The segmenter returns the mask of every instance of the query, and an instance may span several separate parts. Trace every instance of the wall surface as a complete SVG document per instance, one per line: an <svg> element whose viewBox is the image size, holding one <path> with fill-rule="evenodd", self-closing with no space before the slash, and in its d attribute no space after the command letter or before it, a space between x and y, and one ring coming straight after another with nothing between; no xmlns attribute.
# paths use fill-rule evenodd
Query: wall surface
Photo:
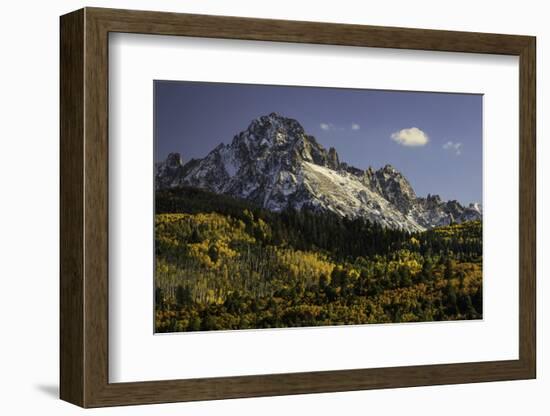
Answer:
<svg viewBox="0 0 550 416"><path fill-rule="evenodd" d="M544 244L550 237L549 225L540 214L549 209L548 192L542 192L550 171L542 165L550 162L550 145L544 141L545 105L550 99L549 71L550 31L544 1L462 1L458 2L390 0L382 2L281 0L274 2L235 0L223 2L212 0L175 1L129 0L115 2L54 0L46 2L20 0L4 3L0 17L2 61L0 65L0 147L0 181L3 197L0 207L0 274L3 283L0 310L2 337L0 360L1 413L69 415L84 413L81 409L58 400L58 179L59 170L58 123L59 54L58 16L84 6L95 6L302 20L537 35L538 46L538 212L538 307L539 355L537 380L450 386L193 403L90 410L87 414L117 415L210 414L269 415L292 414L366 414L452 415L512 414L545 415L549 412L550 364L545 355L549 329L543 330L548 311L543 303L550 300L549 286L544 282L549 263L544 257Z"/></svg>

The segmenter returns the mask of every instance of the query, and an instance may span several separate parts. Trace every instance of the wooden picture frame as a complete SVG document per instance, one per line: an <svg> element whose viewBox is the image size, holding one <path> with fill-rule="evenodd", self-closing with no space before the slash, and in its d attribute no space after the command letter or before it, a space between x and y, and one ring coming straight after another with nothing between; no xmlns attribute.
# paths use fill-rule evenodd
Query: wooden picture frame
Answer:
<svg viewBox="0 0 550 416"><path fill-rule="evenodd" d="M535 54L535 37L336 24L92 8L86 8L62 16L60 21L61 39L60 63L61 67L60 120L61 145L60 340L60 395L62 399L83 407L92 407L345 391L386 388L526 379L536 378L536 310L535 283L536 245ZM515 360L298 373L123 383L109 383L108 372L108 67L108 35L115 32L338 45L509 55L518 56L520 69L520 117L520 194L519 343L519 359Z"/></svg>

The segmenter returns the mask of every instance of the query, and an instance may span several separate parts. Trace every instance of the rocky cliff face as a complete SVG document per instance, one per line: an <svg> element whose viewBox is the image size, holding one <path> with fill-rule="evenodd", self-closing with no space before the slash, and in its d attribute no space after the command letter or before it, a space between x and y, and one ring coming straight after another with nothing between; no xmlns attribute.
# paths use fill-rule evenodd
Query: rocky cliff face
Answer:
<svg viewBox="0 0 550 416"><path fill-rule="evenodd" d="M360 216L389 227L417 231L444 224L482 218L481 207L475 203L465 207L456 201L443 201L436 195L423 198L417 196L407 179L389 164L378 170L361 170L340 161L337 151L333 148L327 150L305 131L297 121L273 113L255 119L248 128L235 136L230 144L220 144L203 159L192 160L183 165L179 154L173 153L156 166L156 188L161 189L183 186L194 186L248 200L274 211L280 211L288 207L299 209L303 207L321 211L328 210L343 216L354 217Z"/></svg>

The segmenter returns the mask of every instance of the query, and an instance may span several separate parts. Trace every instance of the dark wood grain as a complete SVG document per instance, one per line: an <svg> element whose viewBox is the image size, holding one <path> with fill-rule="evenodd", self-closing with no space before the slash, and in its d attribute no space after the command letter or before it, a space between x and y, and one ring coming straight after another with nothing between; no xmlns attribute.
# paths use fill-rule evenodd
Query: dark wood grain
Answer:
<svg viewBox="0 0 550 416"><path fill-rule="evenodd" d="M186 14L159 12L88 8L86 10L93 15L93 19L99 21L105 30L117 32L216 38L239 39L335 45L445 51L518 55L529 42L530 37L468 32L400 28L346 24L334 24L311 22Z"/></svg>
<svg viewBox="0 0 550 416"><path fill-rule="evenodd" d="M523 36L287 21L107 9L87 8L62 17L61 22L61 398L84 407L90 407L328 392L383 388L525 379L536 377L535 286L535 213L535 38ZM108 376L108 44L108 32L120 32L184 36L409 49L515 55L520 57L520 264L519 277L520 309L519 330L519 360L351 370L127 383L109 383Z"/></svg>
<svg viewBox="0 0 550 416"><path fill-rule="evenodd" d="M85 308L86 319L84 323L86 337L85 360L86 365L85 384L85 406L97 402L108 379L108 32L102 29L98 20L93 17L93 13L86 12L85 59L87 64L84 69L85 89L85 106L84 153L85 163L84 184L85 188L84 207L85 214L84 227L85 232L84 283L86 297Z"/></svg>
<svg viewBox="0 0 550 416"><path fill-rule="evenodd" d="M520 171L519 192L520 196L519 219L520 254L519 258L520 298L519 302L520 308L519 330L520 344L520 359L529 370L531 377L536 378L536 41L533 37L528 45L523 49L520 55L520 101L519 105L520 123L520 142L519 146L520 158Z"/></svg>
<svg viewBox="0 0 550 416"><path fill-rule="evenodd" d="M84 337L84 317L83 310L84 300L83 259L84 251L83 204L84 190L83 183L84 161L83 155L84 121L84 12L80 10L62 18L60 24L60 150L60 319L60 397L64 400L84 406L83 377L86 372L83 356L85 342Z"/></svg>

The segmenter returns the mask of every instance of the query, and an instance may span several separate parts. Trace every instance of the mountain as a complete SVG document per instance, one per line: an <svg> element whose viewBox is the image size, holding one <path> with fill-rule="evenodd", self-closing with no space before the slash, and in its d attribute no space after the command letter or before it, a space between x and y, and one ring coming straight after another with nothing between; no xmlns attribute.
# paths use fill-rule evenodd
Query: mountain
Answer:
<svg viewBox="0 0 550 416"><path fill-rule="evenodd" d="M407 179L392 166L387 165L377 171L371 168L362 170L340 161L337 151L331 147L328 151L312 136L307 134L298 121L272 113L253 120L247 129L236 135L230 144L221 143L202 159L192 159L184 165L178 152L169 154L166 160L157 164L155 183L157 189L193 186L251 201L272 211L281 211L288 207L299 209L303 207L320 211L331 211L346 217L362 217L391 228L398 228L410 231L420 231L437 226L481 218L482 213L480 204L471 204L466 207L455 201L442 201L438 195L418 197Z"/></svg>

